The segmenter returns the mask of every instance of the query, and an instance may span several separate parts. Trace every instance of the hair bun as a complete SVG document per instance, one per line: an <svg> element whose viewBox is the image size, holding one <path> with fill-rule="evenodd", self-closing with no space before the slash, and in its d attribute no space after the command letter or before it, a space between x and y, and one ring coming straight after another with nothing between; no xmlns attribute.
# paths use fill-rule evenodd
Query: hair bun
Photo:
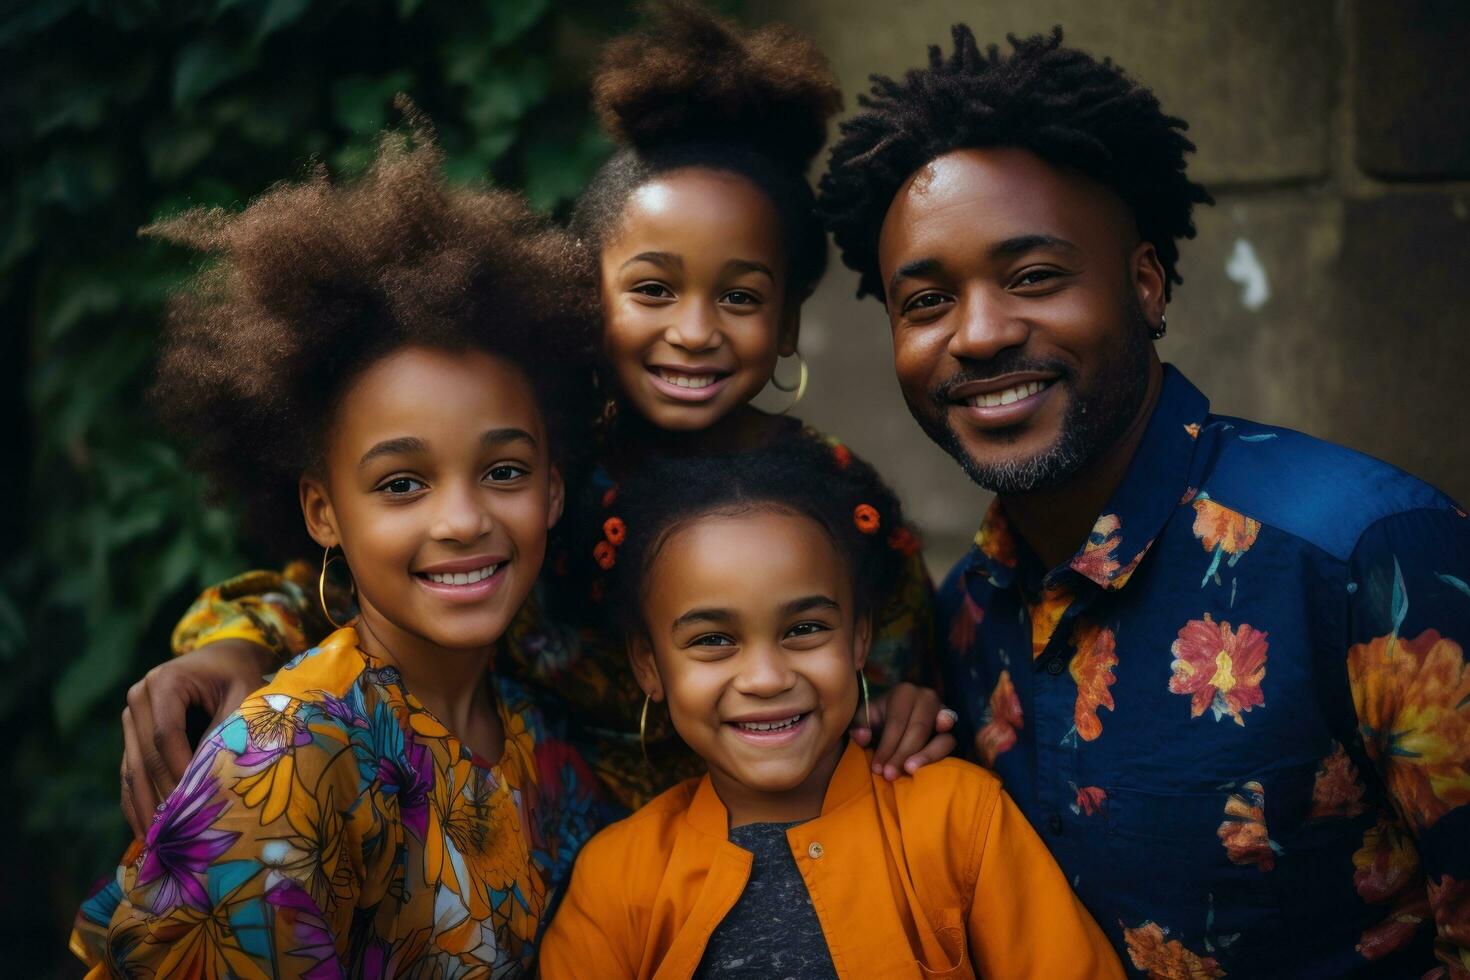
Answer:
<svg viewBox="0 0 1470 980"><path fill-rule="evenodd" d="M747 144L803 172L826 141L827 122L841 107L841 92L829 63L810 39L786 25L769 25L749 32L687 0L656 0L645 8L650 22L640 30L612 40L604 48L593 81L593 105L604 128L613 139L643 151L674 142L713 140Z"/></svg>

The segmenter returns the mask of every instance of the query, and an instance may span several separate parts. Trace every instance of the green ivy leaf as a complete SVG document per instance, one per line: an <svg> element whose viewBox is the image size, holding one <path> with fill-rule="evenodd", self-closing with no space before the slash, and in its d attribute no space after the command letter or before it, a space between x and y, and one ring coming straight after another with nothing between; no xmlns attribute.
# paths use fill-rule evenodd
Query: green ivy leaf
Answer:
<svg viewBox="0 0 1470 980"><path fill-rule="evenodd" d="M58 727L63 734L72 732L108 691L126 677L132 668L133 655L141 637L141 624L136 617L119 609L113 609L91 625L89 639L81 655L70 663L57 682L53 697L53 706Z"/></svg>
<svg viewBox="0 0 1470 980"><path fill-rule="evenodd" d="M175 65L172 90L173 104L178 109L193 103L222 84L240 76L254 67L255 59L253 49L230 46L219 37L207 36L190 42L181 49Z"/></svg>
<svg viewBox="0 0 1470 980"><path fill-rule="evenodd" d="M395 96L410 89L412 84L412 75L407 71L398 71L380 78L357 75L338 80L332 87L332 104L334 117L338 124L348 131L356 134L373 135L387 123L389 109Z"/></svg>
<svg viewBox="0 0 1470 980"><path fill-rule="evenodd" d="M280 30L301 17L311 5L311 0L268 0L257 30L257 39L261 39Z"/></svg>
<svg viewBox="0 0 1470 980"><path fill-rule="evenodd" d="M492 12L493 27L487 40L490 46L498 48L518 39L541 19L549 7L549 0L489 0L487 5Z"/></svg>

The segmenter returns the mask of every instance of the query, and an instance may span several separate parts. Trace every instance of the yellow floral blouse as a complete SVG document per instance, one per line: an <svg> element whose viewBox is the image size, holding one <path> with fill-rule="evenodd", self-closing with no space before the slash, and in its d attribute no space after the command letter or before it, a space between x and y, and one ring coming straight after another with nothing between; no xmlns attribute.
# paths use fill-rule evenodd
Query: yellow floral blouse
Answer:
<svg viewBox="0 0 1470 980"><path fill-rule="evenodd" d="M180 783L156 816L145 841L133 844L122 865L82 906L71 945L98 977L495 977L523 975L532 965L539 920L569 873L576 850L607 819L590 772L513 680L495 679L506 749L497 766L475 757L404 688L398 671L360 650L354 629L345 627L288 665L208 736Z"/></svg>

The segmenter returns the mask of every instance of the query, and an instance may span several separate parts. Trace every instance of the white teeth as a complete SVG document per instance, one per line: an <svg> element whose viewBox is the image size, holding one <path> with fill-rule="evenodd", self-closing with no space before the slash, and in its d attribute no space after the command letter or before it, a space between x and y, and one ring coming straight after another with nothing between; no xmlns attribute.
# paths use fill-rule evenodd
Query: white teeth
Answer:
<svg viewBox="0 0 1470 980"><path fill-rule="evenodd" d="M762 732L771 732L789 729L798 723L805 716L800 714L784 720L769 722L737 722L738 727L749 731Z"/></svg>
<svg viewBox="0 0 1470 980"><path fill-rule="evenodd" d="M440 584L463 585L474 584L489 577L500 568L502 563L498 563L467 573L426 573L426 577L431 581Z"/></svg>
<svg viewBox="0 0 1470 980"><path fill-rule="evenodd" d="M681 387L693 389L702 389L714 383L717 379L716 375L710 374L691 375L673 372L665 369L658 369L658 374L661 379L667 382Z"/></svg>
<svg viewBox="0 0 1470 980"><path fill-rule="evenodd" d="M996 407L1010 404L1036 394L1048 387L1051 381L1033 381L1016 385L1002 391L983 393L971 397L967 402L973 407Z"/></svg>

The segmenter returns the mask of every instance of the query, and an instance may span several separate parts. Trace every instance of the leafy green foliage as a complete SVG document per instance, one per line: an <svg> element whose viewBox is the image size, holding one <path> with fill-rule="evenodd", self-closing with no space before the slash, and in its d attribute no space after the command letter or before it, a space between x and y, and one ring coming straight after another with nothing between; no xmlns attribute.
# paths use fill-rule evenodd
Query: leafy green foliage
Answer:
<svg viewBox="0 0 1470 980"><path fill-rule="evenodd" d="M117 802L118 720L127 685L167 655L168 629L198 588L248 567L229 508L206 504L202 483L156 431L142 400L156 353L163 301L196 261L170 248L138 241L135 230L158 217L194 205L239 206L274 181L299 174L315 160L342 172L363 166L380 127L393 124L392 97L403 90L435 121L454 176L524 187L538 206L561 210L608 151L587 112L586 63L600 39L627 17L590 1L552 6L545 0L356 0L123 0L119 3L31 0L0 12L0 160L0 360L11 417L27 416L20 456L31 464L23 498L0 512L0 540L24 540L24 551L0 568L0 657L9 679L0 691L0 720L17 778L0 830L29 856L12 873L48 893L5 927L26 939L3 945L43 951L26 975L40 975L65 953L60 938L86 883L107 870L126 841ZM56 940L37 944L36 929Z"/></svg>

